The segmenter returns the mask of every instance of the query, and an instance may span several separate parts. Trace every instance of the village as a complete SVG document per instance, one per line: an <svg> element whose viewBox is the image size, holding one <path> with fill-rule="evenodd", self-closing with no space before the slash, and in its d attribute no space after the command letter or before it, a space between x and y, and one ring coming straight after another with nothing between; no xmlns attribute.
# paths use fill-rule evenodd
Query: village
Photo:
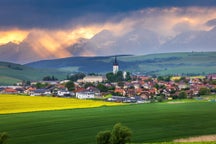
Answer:
<svg viewBox="0 0 216 144"><path fill-rule="evenodd" d="M65 80L59 81L52 77L47 77L42 81L31 81L25 82L25 81L18 83L14 86L0 86L0 93L5 94L16 94L34 96L70 97L81 99L99 99L112 102L139 103L160 102L164 100L183 99L191 99L195 97L199 97L201 95L212 94L216 94L216 74L211 74L204 76L197 76L192 77L182 76L160 76L156 77L130 74L129 72L125 72L119 71L119 65L116 56L113 65L113 72L105 75L99 75L95 74L87 75L80 73L72 75Z"/></svg>

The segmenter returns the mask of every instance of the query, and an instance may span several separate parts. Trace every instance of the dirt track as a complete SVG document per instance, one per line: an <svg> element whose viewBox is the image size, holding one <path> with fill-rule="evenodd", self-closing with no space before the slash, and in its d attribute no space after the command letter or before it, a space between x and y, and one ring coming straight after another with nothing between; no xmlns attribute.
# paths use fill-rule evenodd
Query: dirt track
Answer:
<svg viewBox="0 0 216 144"><path fill-rule="evenodd" d="M216 135L207 135L203 136L200 136L187 138L179 139L174 140L174 142L208 142L215 141L216 143Z"/></svg>

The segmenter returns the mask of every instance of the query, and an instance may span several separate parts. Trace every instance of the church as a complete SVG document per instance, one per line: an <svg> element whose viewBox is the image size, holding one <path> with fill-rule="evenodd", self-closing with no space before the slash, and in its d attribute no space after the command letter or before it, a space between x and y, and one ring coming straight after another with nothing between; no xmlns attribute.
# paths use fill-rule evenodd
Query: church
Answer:
<svg viewBox="0 0 216 144"><path fill-rule="evenodd" d="M119 70L119 66L117 61L117 57L115 55L115 59L113 63L113 74L117 74L117 73Z"/></svg>

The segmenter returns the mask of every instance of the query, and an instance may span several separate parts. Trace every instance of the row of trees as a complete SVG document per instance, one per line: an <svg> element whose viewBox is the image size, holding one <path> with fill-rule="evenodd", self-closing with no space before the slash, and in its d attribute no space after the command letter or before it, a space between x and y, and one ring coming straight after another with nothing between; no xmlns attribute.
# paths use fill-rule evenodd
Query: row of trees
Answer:
<svg viewBox="0 0 216 144"><path fill-rule="evenodd" d="M54 81L59 80L54 76L45 76L43 79L43 81Z"/></svg>

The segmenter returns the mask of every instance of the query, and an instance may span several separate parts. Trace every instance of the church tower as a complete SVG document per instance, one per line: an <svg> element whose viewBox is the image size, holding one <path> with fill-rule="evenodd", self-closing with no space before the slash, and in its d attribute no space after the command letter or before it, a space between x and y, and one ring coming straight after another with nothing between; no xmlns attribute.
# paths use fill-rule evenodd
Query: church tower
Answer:
<svg viewBox="0 0 216 144"><path fill-rule="evenodd" d="M115 55L115 59L113 65L113 74L117 74L118 70L119 70L119 66L117 61L117 57Z"/></svg>

